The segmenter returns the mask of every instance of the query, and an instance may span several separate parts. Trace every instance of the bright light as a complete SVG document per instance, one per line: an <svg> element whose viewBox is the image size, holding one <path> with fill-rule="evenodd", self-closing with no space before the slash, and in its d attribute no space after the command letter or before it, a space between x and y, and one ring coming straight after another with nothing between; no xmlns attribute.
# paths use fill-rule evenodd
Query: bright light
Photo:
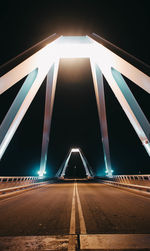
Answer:
<svg viewBox="0 0 150 251"><path fill-rule="evenodd" d="M107 177L108 176L112 176L112 173L115 171L111 169L110 170L106 170L105 172Z"/></svg>
<svg viewBox="0 0 150 251"><path fill-rule="evenodd" d="M67 44L60 44L56 46L56 55L61 58L89 58L91 55L92 51L91 50L92 48L91 44L69 44L65 43Z"/></svg>
<svg viewBox="0 0 150 251"><path fill-rule="evenodd" d="M79 152L79 148L72 148L71 152Z"/></svg>
<svg viewBox="0 0 150 251"><path fill-rule="evenodd" d="M96 45L95 47L95 42L91 40L88 36L62 36L59 38L51 44L51 43L46 46L45 47L45 53L48 55L50 52L51 57L58 58L89 58L94 56ZM96 54L97 56L97 52L96 50Z"/></svg>
<svg viewBox="0 0 150 251"><path fill-rule="evenodd" d="M146 150L150 157L150 143L148 141L144 141L146 142L143 142L143 144Z"/></svg>
<svg viewBox="0 0 150 251"><path fill-rule="evenodd" d="M40 171L42 170L38 171L38 175L40 176L44 176L42 175L46 174L46 171Z"/></svg>
<svg viewBox="0 0 150 251"><path fill-rule="evenodd" d="M43 172L42 171L38 171L38 175L41 176L43 176Z"/></svg>

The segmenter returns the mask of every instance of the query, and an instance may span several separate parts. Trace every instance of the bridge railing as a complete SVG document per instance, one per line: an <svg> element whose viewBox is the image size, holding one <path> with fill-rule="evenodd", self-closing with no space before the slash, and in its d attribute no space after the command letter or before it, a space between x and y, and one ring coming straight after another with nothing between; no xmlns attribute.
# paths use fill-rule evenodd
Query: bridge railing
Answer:
<svg viewBox="0 0 150 251"><path fill-rule="evenodd" d="M103 183L120 187L125 187L133 189L141 190L143 191L150 192L150 175L116 175L111 178L107 177L99 177L99 181L100 179Z"/></svg>
<svg viewBox="0 0 150 251"><path fill-rule="evenodd" d="M150 175L115 175L114 177L113 175L113 180L120 183L127 184L131 184L143 186L150 186Z"/></svg>
<svg viewBox="0 0 150 251"><path fill-rule="evenodd" d="M0 176L0 189L12 187L17 186L26 185L39 182L43 181L43 179L41 179L37 176L13 176L15 177L9 176L11 177L7 176Z"/></svg>

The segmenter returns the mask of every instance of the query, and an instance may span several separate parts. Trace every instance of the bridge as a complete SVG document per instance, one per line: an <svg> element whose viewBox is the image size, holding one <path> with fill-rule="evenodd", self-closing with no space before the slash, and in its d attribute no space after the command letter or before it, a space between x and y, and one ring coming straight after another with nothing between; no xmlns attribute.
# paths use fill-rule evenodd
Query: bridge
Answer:
<svg viewBox="0 0 150 251"><path fill-rule="evenodd" d="M150 178L150 174L120 175L113 175L113 170L111 164L106 112L103 80L104 76L134 129L146 152L150 157L150 124L128 86L124 77L128 78L145 91L150 93L150 78L145 72L144 68L149 68L143 63L95 34L87 36L59 36L55 34L36 45L1 67L0 90L1 95L23 78L27 76L22 86L0 126L0 158L1 160L15 133L45 78L47 79L46 86L45 106L42 143L40 167L37 176L8 176L0 177L0 250L150 250ZM89 58L91 67L102 139L106 174L104 177L97 176L80 146L70 148L61 166L57 168L55 177L46 177L46 171L48 148L58 71L60 58ZM75 175L67 178L67 171L71 157L78 154L81 159L85 177L80 178Z"/></svg>

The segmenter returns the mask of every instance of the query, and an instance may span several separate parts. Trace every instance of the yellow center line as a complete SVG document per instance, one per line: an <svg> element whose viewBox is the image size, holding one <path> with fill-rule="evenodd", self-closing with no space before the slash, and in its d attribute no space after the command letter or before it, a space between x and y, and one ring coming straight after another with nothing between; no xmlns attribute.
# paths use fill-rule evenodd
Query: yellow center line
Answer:
<svg viewBox="0 0 150 251"><path fill-rule="evenodd" d="M77 201L78 207L79 218L80 226L80 233L82 234L86 234L87 233L86 228L85 221L84 220L83 213L82 209L79 195L77 186L77 182L75 186L76 190Z"/></svg>
<svg viewBox="0 0 150 251"><path fill-rule="evenodd" d="M73 234L75 234L75 184L77 183L74 183L73 195L72 200L72 207L71 212L70 227L70 232L68 233Z"/></svg>

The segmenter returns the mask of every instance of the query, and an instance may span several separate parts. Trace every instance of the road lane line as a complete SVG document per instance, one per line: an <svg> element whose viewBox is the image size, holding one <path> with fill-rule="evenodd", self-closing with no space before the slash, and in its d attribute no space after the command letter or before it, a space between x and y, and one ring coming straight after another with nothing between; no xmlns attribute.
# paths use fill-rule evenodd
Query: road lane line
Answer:
<svg viewBox="0 0 150 251"><path fill-rule="evenodd" d="M74 183L73 193L72 202L71 214L70 223L70 229L69 234L70 234L69 238L68 247L68 251L74 251L76 250L76 246L74 241L75 227L75 195L76 197L75 190L75 181Z"/></svg>
<svg viewBox="0 0 150 251"><path fill-rule="evenodd" d="M83 214L83 213L80 200L77 186L77 182L75 185L76 191L77 200L78 208L79 217L80 227L80 233L82 234L86 234L87 233L84 219Z"/></svg>
<svg viewBox="0 0 150 251"><path fill-rule="evenodd" d="M75 234L75 184L77 183L74 183L73 195L72 200L72 207L71 212L70 227L70 232L68 233L73 234Z"/></svg>

